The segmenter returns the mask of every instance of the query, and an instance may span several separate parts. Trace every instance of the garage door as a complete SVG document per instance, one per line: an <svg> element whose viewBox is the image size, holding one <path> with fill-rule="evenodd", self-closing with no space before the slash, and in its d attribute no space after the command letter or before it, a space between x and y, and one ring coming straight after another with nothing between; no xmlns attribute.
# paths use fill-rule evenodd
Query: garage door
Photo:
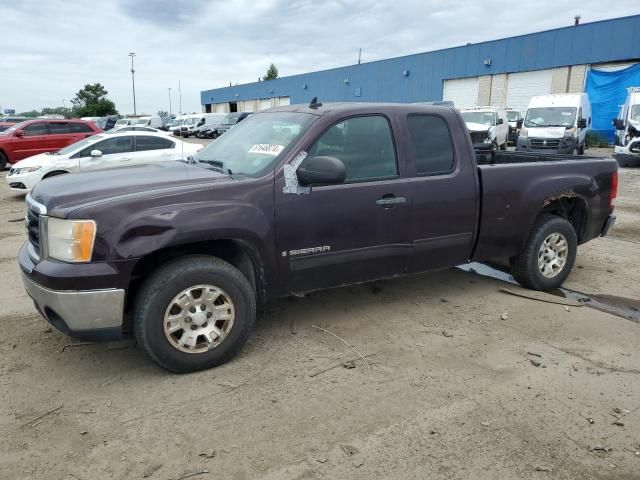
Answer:
<svg viewBox="0 0 640 480"><path fill-rule="evenodd" d="M270 98L266 98L268 99L260 99L259 102L259 110L262 110L267 109L272 107L272 99Z"/></svg>
<svg viewBox="0 0 640 480"><path fill-rule="evenodd" d="M443 96L443 100L448 101L453 101L456 108L468 108L476 106L478 101L478 77L471 78L444 80Z"/></svg>
<svg viewBox="0 0 640 480"><path fill-rule="evenodd" d="M277 105L279 106L283 106L290 105L290 97L278 97L277 101L278 101Z"/></svg>
<svg viewBox="0 0 640 480"><path fill-rule="evenodd" d="M527 109L530 98L537 95L546 95L551 93L552 75L552 69L509 74L507 78L507 98L506 106L515 110L523 112Z"/></svg>

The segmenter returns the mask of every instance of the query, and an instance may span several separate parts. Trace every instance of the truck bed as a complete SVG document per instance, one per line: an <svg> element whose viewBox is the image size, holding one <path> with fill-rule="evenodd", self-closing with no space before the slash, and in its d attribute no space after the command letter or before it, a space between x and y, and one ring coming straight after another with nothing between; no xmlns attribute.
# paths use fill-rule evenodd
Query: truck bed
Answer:
<svg viewBox="0 0 640 480"><path fill-rule="evenodd" d="M600 235L601 229L610 212L610 200L612 176L617 168L616 160L609 158L515 152L476 152L481 192L481 209L478 240L474 255L474 260L485 260L493 258L509 258L520 251L535 218L548 204L561 197L580 200L590 213L578 242L583 243Z"/></svg>

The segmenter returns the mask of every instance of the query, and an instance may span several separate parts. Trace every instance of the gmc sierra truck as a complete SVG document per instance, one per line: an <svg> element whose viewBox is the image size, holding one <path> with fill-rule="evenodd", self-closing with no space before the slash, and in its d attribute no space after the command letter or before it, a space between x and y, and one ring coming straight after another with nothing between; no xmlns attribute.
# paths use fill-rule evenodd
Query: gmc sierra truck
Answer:
<svg viewBox="0 0 640 480"><path fill-rule="evenodd" d="M280 297L338 286L456 266L465 262L509 258L513 275L523 286L540 290L556 288L567 278L574 264L578 245L606 234L614 222L613 210L617 189L617 164L612 159L506 152L474 153L470 135L458 111L447 107L401 104L321 104L316 102L277 108L254 114L186 161L59 176L39 183L27 198L27 241L19 253L19 262L26 290L45 319L62 332L82 339L109 340L132 334L151 359L169 371L187 372L216 366L231 359L245 344L259 307Z"/></svg>

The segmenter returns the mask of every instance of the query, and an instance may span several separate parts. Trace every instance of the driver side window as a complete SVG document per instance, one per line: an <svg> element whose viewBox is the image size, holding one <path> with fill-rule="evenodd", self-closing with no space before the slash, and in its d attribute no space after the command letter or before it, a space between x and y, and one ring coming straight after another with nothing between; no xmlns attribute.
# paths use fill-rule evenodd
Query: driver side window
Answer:
<svg viewBox="0 0 640 480"><path fill-rule="evenodd" d="M342 161L345 166L346 174L345 183L371 181L399 176L393 139L388 119L380 115L370 115L372 116L353 117L335 124L319 137L309 149L308 157L323 156L332 156Z"/></svg>

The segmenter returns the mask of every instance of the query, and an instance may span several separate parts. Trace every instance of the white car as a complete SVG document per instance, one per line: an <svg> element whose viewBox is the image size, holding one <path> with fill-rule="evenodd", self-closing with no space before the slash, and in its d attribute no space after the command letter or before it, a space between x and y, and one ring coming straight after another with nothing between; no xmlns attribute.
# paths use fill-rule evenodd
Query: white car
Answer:
<svg viewBox="0 0 640 480"><path fill-rule="evenodd" d="M489 146L493 149L506 149L507 145L509 126L505 110L492 107L477 107L473 109L461 110L461 114L470 132L475 149L483 145Z"/></svg>
<svg viewBox="0 0 640 480"><path fill-rule="evenodd" d="M159 134L164 135L169 135L169 132L146 126L138 126L134 125L130 126L116 127L104 133L111 134L129 132L143 132Z"/></svg>
<svg viewBox="0 0 640 480"><path fill-rule="evenodd" d="M125 132L127 133L98 134L68 146L54 153L45 153L29 157L13 165L6 177L10 190L27 193L41 180L57 175L68 173L139 165L163 161L183 160L194 154L204 146L188 143L162 135L143 132Z"/></svg>

